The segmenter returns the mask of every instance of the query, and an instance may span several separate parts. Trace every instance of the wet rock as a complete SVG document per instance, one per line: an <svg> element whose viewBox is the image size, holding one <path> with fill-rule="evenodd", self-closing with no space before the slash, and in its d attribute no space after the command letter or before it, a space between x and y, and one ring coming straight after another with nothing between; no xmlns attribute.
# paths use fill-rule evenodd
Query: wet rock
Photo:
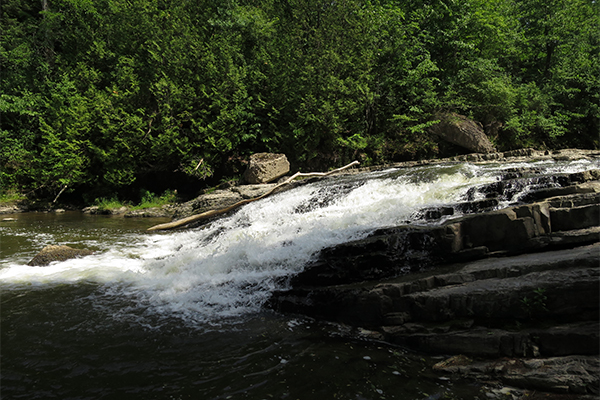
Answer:
<svg viewBox="0 0 600 400"><path fill-rule="evenodd" d="M452 207L459 212L464 214L468 214L480 212L485 212L490 211L498 207L499 203L498 199L485 199L483 200L479 200L459 203Z"/></svg>
<svg viewBox="0 0 600 400"><path fill-rule="evenodd" d="M215 190L209 193L203 194L192 200L177 206L174 212L173 217L174 220L187 217L191 215L198 214L211 210L216 210L230 206L244 199L241 194L229 189L227 190Z"/></svg>
<svg viewBox="0 0 600 400"><path fill-rule="evenodd" d="M62 245L48 245L41 250L28 264L30 266L46 266L55 261L65 261L69 259L81 257L93 254L92 250L84 249L77 249Z"/></svg>
<svg viewBox="0 0 600 400"><path fill-rule="evenodd" d="M525 170L513 170L506 173L502 179L496 182L473 187L467 192L466 199L471 201L482 196L489 199L494 198L505 201L530 203L553 197L587 193L593 193L599 191L597 184L600 174L600 170L592 170L585 173L561 174L549 176L537 176L533 173L535 169L526 168ZM523 192L523 188L528 188L527 192L519 198L516 195ZM589 182L597 182L594 184L583 184Z"/></svg>
<svg viewBox="0 0 600 400"><path fill-rule="evenodd" d="M416 213L419 224L398 226L375 230L368 238L324 249L314 262L290 281L292 289L274 293L269 302L270 307L283 312L298 313L380 332L383 341L436 354L462 354L474 358L517 358L528 367L526 371L500 364L479 365L463 373L480 381L495 381L518 387L522 394L537 390L581 396L596 394L600 370L596 365L556 361L571 356L596 360L600 351L599 325L600 303L600 192L599 172L594 170L583 173L540 176L535 167L521 170L508 171L500 181L476 188L464 202L423 209ZM488 397L509 395L512 389L501 387L484 393ZM571 152L559 155L548 153L544 157L572 157ZM515 156L538 154L532 151L514 152ZM524 187L530 188L529 194L516 196ZM500 210L495 208L508 201L510 206ZM456 365L448 368L470 368Z"/></svg>
<svg viewBox="0 0 600 400"><path fill-rule="evenodd" d="M540 237L536 239L541 243L538 247L541 248L548 246L554 248L571 248L577 246L582 246L591 244L599 241L600 235L600 227L596 226L588 228L568 231L556 232L547 237Z"/></svg>
<svg viewBox="0 0 600 400"><path fill-rule="evenodd" d="M556 188L562 188L571 184L568 176L552 176L532 177L508 179L488 184L480 185L469 190L467 194L467 200L473 200L481 195L488 199L493 198L508 201L520 201L529 202L557 195L564 195L576 193L576 188L557 190ZM545 197L540 195L537 199L532 193L521 199L515 197L517 194L522 193L525 188L529 188L529 192L540 193L544 193L543 190L550 188L555 192L549 192Z"/></svg>
<svg viewBox="0 0 600 400"><path fill-rule="evenodd" d="M598 285L600 274L595 265L588 268L575 268L567 270L558 270L534 272L513 277L479 279L467 284L443 287L404 296L398 299L395 310L410 312L412 316L423 315L418 319L439 322L462 318L472 318L485 319L492 315L498 319L526 319L534 316L538 318L568 318L587 317L593 312L598 310L597 304L591 306L587 301L598 303ZM536 304L535 291L543 290L546 299ZM531 304L524 303L525 298L530 298Z"/></svg>
<svg viewBox="0 0 600 400"><path fill-rule="evenodd" d="M95 215L122 215L126 214L129 210L126 206L121 206L123 207L113 209L109 209L101 208L97 206L92 206L82 209L83 213Z"/></svg>
<svg viewBox="0 0 600 400"><path fill-rule="evenodd" d="M428 257L437 243L441 242L441 229L433 230L427 230L416 227L399 227L392 229L385 229L376 231L368 238L347 243L323 250L317 260L305 268L303 272L293 278L292 285L320 286L385 278L417 270L429 263Z"/></svg>
<svg viewBox="0 0 600 400"><path fill-rule="evenodd" d="M388 278L451 262L467 261L488 257L493 254L504 254L508 255L553 248L594 243L600 239L596 231L600 221L600 192L562 196L530 204L522 204L494 211L497 199L486 199L421 210L415 216L423 220L433 220L450 217L439 225L430 227L406 225L376 230L369 237L323 250L315 261L292 280L293 285L321 286ZM466 213L460 217L454 217L455 214ZM477 210L493 210L477 213Z"/></svg>
<svg viewBox="0 0 600 400"><path fill-rule="evenodd" d="M488 357L517 356L533 356L537 351L527 334L483 327L477 327L462 331L453 331L448 327L446 332L441 331L439 327L426 329L425 332L418 332L412 333L400 327L388 327L383 329L386 335L386 340L392 343L418 349L425 352L447 354L465 354L469 356Z"/></svg>
<svg viewBox="0 0 600 400"><path fill-rule="evenodd" d="M160 207L156 207L134 210L127 211L124 215L125 218L139 218L137 217L146 218L159 218L170 217L174 214L174 210L175 206L171 205L165 205Z"/></svg>
<svg viewBox="0 0 600 400"><path fill-rule="evenodd" d="M598 322L594 323L565 325L541 329L508 330L481 326L475 326L469 329L461 330L449 325L441 326L428 324L418 325L421 329L415 332L415 323L393 326L386 326L382 328L386 341L398 345L410 347L424 352L442 354L464 354L475 357L497 358L502 357L524 357L557 356L576 354L593 355L598 353Z"/></svg>
<svg viewBox="0 0 600 400"><path fill-rule="evenodd" d="M293 286L321 286L388 278L433 267L444 263L464 261L487 257L492 253L515 254L562 245L591 243L599 239L595 236L594 226L598 225L598 204L572 208L553 208L548 201L506 208L485 213L467 215L447 221L441 225L432 227L404 226L377 230L365 239L354 241L323 250L317 259L292 280ZM576 228L591 230L573 232L569 235L560 232L566 229L570 231ZM431 217L432 210L424 210L424 218ZM578 201L575 197L572 202Z"/></svg>
<svg viewBox="0 0 600 400"><path fill-rule="evenodd" d="M420 210L416 213L411 216L410 220L425 220L427 221L438 220L446 216L454 215L455 209L452 207L441 206L443 207L437 207L427 208Z"/></svg>
<svg viewBox="0 0 600 400"><path fill-rule="evenodd" d="M464 264L446 266L443 273L437 268L421 273L422 277L406 276L398 278L398 282L376 283L356 285L306 286L276 293L271 301L271 306L281 311L306 314L312 316L360 326L385 326L418 322L453 325L457 320L500 321L529 321L533 318L551 318L571 321L597 319L600 301L598 286L600 279L600 243L579 248L507 257L490 258Z"/></svg>
<svg viewBox="0 0 600 400"><path fill-rule="evenodd" d="M244 174L243 177L246 182L252 184L259 184L271 182L283 176L289 172L290 168L289 162L284 154L260 153L252 155L247 169Z"/></svg>
<svg viewBox="0 0 600 400"><path fill-rule="evenodd" d="M487 395L510 393L500 385L511 385L522 391L544 391L544 398L557 398L545 392L596 396L600 374L598 363L600 326L598 320L600 299L598 287L600 280L600 242L593 245L564 250L485 259L464 264L453 265L411 276L405 276L391 282L295 288L278 294L271 301L271 305L282 311L304 314L378 331L377 340L436 354L455 354L459 356L433 366L436 371L485 382L501 382L485 391ZM494 360L481 361L481 357Z"/></svg>
<svg viewBox="0 0 600 400"><path fill-rule="evenodd" d="M592 226L597 226L600 222L600 203L594 204L568 208L550 208L551 217L553 230L558 231L567 231L588 228ZM597 197L600 201L600 196Z"/></svg>
<svg viewBox="0 0 600 400"><path fill-rule="evenodd" d="M536 358L525 360L512 358L490 361L469 362L465 360L463 363L446 365L436 364L436 370L478 380L498 380L504 384L534 390L567 394L588 395L597 395L600 382L598 378L600 374L600 361L597 357L574 355L566 357ZM547 396L543 398L553 398Z"/></svg>

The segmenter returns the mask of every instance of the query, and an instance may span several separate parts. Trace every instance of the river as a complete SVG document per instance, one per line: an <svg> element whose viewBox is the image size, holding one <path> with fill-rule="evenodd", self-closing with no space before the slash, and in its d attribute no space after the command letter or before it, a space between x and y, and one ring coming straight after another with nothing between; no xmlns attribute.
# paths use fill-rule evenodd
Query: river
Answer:
<svg viewBox="0 0 600 400"><path fill-rule="evenodd" d="M25 213L8 216L16 220L0 222L1 356L1 395L3 399L280 399L379 399L474 398L479 389L476 385L433 373L431 366L441 359L366 339L362 330L292 315L281 315L263 307L273 290L285 288L289 277L300 271L322 248L364 237L373 229L408 222L420 208L462 201L472 186L496 181L501 174L522 164L499 164L479 165L462 163L339 176L302 186L247 205L232 215L195 230L163 233L146 233L146 228L166 220L84 215L78 212L56 213ZM47 244L63 244L95 250L95 255L39 267L26 266L35 253ZM597 168L597 160L565 163L545 161L528 165L551 174ZM503 204L514 202L527 191L526 187Z"/></svg>

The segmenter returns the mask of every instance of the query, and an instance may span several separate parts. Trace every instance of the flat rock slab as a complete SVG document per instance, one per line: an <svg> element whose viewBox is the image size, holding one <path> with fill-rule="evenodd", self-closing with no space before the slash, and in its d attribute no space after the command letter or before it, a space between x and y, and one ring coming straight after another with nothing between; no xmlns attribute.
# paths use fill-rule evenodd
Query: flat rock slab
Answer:
<svg viewBox="0 0 600 400"><path fill-rule="evenodd" d="M278 185L276 184L256 184L254 185L242 185L234 187L231 190L237 193L245 199L249 199L258 197L268 192Z"/></svg>
<svg viewBox="0 0 600 400"><path fill-rule="evenodd" d="M463 354L468 356L493 358L500 357L526 357L580 355L597 355L599 351L599 330L600 326L597 321L566 324L551 327L518 329L513 325L511 330L478 326L466 328L473 325L474 321L463 320L444 325L439 325L423 323L408 323L403 325L382 327L383 339L388 342L407 347L416 348L424 352L442 354Z"/></svg>
<svg viewBox="0 0 600 400"><path fill-rule="evenodd" d="M239 193L226 189L219 189L208 193L203 194L194 199L180 205L176 207L173 216L173 220L177 220L183 218L196 214L200 214L207 211L216 210L230 206L244 199L243 196Z"/></svg>
<svg viewBox="0 0 600 400"><path fill-rule="evenodd" d="M527 318L529 313L541 316L583 317L587 315L597 315L598 311L600 256L600 242L592 245L569 249L506 257L490 258L464 264L458 264L430 270L417 275L408 275L381 283L377 282L319 287L299 287L286 291L275 293L269 305L281 311L307 314L312 316L360 326L372 327L418 321L444 322L456 318ZM529 310L523 301L526 297L539 302L543 300L545 310L541 308L542 304L531 303Z"/></svg>
<svg viewBox="0 0 600 400"><path fill-rule="evenodd" d="M464 377L487 380L493 379L501 381L503 384L550 392L585 395L590 394L598 395L600 384L599 378L600 374L600 360L594 356L570 356L562 357L523 359L510 358L491 361L480 361L476 362L464 357L458 357L436 364L434 370L454 374L458 374Z"/></svg>
<svg viewBox="0 0 600 400"><path fill-rule="evenodd" d="M543 317L572 317L576 314L597 311L600 299L598 295L599 269L594 267L534 272L510 278L502 278L484 279L458 285L434 289L423 292L407 295L403 299L406 303L403 308L416 318L434 321L446 321L451 319L468 317L483 318L490 316L503 319L518 318ZM535 304L536 294L543 290L543 303ZM531 306L526 304L525 298L532 300Z"/></svg>

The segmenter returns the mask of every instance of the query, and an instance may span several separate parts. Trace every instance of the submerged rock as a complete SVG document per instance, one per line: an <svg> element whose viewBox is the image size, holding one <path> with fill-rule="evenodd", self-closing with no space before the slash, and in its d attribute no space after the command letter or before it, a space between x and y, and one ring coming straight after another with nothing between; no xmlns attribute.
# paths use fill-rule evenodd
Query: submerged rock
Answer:
<svg viewBox="0 0 600 400"><path fill-rule="evenodd" d="M84 249L77 249L62 245L48 245L41 250L27 265L32 266L46 266L55 261L65 261L69 259L81 257L93 254L92 250Z"/></svg>

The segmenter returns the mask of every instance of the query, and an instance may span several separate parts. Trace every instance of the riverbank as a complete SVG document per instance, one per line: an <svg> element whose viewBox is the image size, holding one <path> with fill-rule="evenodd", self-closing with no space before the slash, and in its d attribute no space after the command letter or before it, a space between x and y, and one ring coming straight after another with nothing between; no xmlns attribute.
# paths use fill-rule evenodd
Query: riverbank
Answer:
<svg viewBox="0 0 600 400"><path fill-rule="evenodd" d="M61 204L54 208L48 203L31 202L25 199L13 200L5 202L0 202L0 215L5 214L12 214L28 212L63 213L67 211L79 211L87 214L96 215L107 215L122 216L128 218L140 217L143 218L168 218L172 217L179 204L174 202L157 206L151 206L145 207L142 205L133 206L115 202L116 206L100 206L96 205L79 208L73 205L67 204Z"/></svg>
<svg viewBox="0 0 600 400"><path fill-rule="evenodd" d="M213 209L223 208L241 200L260 196L273 188L276 184L268 184L250 185L234 180L230 180L216 187L200 190L200 194L194 199L184 202L173 202L156 207L140 208L118 203L115 207L91 205L80 207L70 204L60 204L53 205L49 202L33 202L26 199L14 199L7 202L0 202L0 215L25 212L63 212L67 210L78 210L84 213L146 218L158 217L162 218L171 217L175 220ZM600 150L571 149L551 150L518 149L504 152L490 153L485 154L475 153L447 158L411 161L373 166L355 168L341 172L347 174L381 170L389 168L407 168L419 166L461 162L468 162L477 164L484 163L509 162L531 162L547 160L558 160L562 161L595 158L600 157Z"/></svg>

